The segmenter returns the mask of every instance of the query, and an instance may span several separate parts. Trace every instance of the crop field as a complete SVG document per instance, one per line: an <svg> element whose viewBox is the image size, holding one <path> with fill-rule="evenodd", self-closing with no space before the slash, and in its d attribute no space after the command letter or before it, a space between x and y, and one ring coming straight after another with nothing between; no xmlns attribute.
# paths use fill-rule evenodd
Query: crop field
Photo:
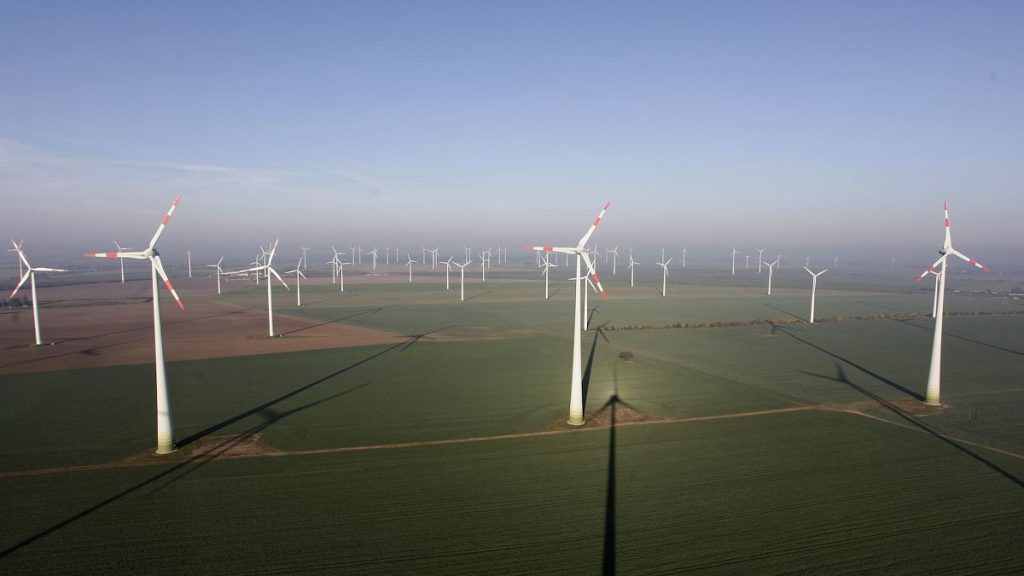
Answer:
<svg viewBox="0 0 1024 576"><path fill-rule="evenodd" d="M591 295L591 329L582 335L587 425L567 426L573 298L569 282L553 283L549 301L533 270L499 269L483 283L467 269L466 302L459 302L457 274L448 293L442 275L347 276L344 294L322 277L302 286L303 308L295 308L295 294L275 289L274 307L286 329L280 338L266 338L266 288L235 281L217 298L208 278L180 282L188 321L226 309L251 311L255 321L233 326L238 352L167 361L178 452L154 456L153 361L92 365L90 355L74 353L55 371L17 362L32 351L8 347L0 374L0 573L386 574L439 573L555 574L1010 573L1024 571L1024 344L1024 316L1019 301L967 289L947 294L942 408L922 405L932 336L931 289L883 276L859 276L852 290L838 278L817 293L817 323L809 325L807 279L789 271L768 298L755 272L736 280L718 272L670 279L667 298L650 270L632 290L627 276L606 274L607 301ZM315 330L349 328L389 337L302 349L295 344ZM31 330L20 311L4 311L5 332ZM145 322L123 329L153 352ZM58 318L60 289L40 312ZM105 313L85 300L75 303L74 313ZM165 322L174 322L177 309L165 302ZM244 353L247 343L261 346L258 356ZM114 345L89 354L114 354Z"/></svg>

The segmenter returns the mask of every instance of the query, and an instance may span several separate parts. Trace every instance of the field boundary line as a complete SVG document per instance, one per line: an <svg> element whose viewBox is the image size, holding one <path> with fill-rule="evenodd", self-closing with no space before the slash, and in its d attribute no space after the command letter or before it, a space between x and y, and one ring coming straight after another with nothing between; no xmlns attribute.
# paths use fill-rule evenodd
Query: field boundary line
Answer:
<svg viewBox="0 0 1024 576"><path fill-rule="evenodd" d="M882 417L851 409L822 408L827 411L840 412L863 417L910 430L922 433L933 433L919 427L908 424L893 421ZM939 432L934 432L947 440L983 449L1024 461L1024 455L973 441L953 436L946 435Z"/></svg>
<svg viewBox="0 0 1024 576"><path fill-rule="evenodd" d="M388 450L435 446L454 445L581 433L607 430L609 426L604 425L584 428L547 430L509 434L392 443L290 451L281 451L257 454L233 455L224 453L195 456L190 459L193 463L220 459L263 458ZM122 460L108 463L0 472L0 479L5 478L27 477L51 474L93 471L181 463L176 460L152 459L128 461ZM818 411L821 407L806 405L765 410L681 418L660 418L630 422L617 423L616 427L627 427L666 424L681 424L807 411Z"/></svg>

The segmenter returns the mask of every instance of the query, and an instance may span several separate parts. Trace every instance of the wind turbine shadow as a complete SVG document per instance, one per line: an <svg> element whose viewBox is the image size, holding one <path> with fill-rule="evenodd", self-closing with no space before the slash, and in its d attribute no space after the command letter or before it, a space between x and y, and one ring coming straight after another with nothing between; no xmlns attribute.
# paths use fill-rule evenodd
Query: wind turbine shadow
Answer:
<svg viewBox="0 0 1024 576"><path fill-rule="evenodd" d="M582 376L582 396L583 406L586 407L589 392L589 388L592 371L598 340L598 336L602 337L607 342L611 343L604 332L603 328L606 323L595 328L594 339L590 350L586 367Z"/></svg>
<svg viewBox="0 0 1024 576"><path fill-rule="evenodd" d="M383 310L393 306L384 306L369 309L321 322L304 327L281 333L280 336L285 336L327 325L353 318L366 315L373 315Z"/></svg>
<svg viewBox="0 0 1024 576"><path fill-rule="evenodd" d="M491 293L493 291L489 290L485 290L485 291L477 293L465 298L465 301L469 301L477 298Z"/></svg>
<svg viewBox="0 0 1024 576"><path fill-rule="evenodd" d="M554 290L550 291L548 300L549 299L554 298L554 296L560 292L560 288L555 288Z"/></svg>
<svg viewBox="0 0 1024 576"><path fill-rule="evenodd" d="M795 340L836 359L845 363L886 384L891 387L920 401L924 401L924 395L909 389L865 367L798 336L790 330L772 323L772 333L780 332L789 336Z"/></svg>
<svg viewBox="0 0 1024 576"><path fill-rule="evenodd" d="M372 380L317 401L311 402L283 413L268 412L267 419L238 436L230 438L206 452L194 455L166 470L128 488L60 522L1 551L0 555L1 559L78 521L107 506L177 472L182 471L180 475L169 480L166 484L157 487L150 493L155 493L190 474L210 461L215 459L229 450L286 417L370 385ZM195 463L192 468L187 468Z"/></svg>
<svg viewBox="0 0 1024 576"><path fill-rule="evenodd" d="M1012 354L1024 356L1024 352L984 342L974 339L954 334L944 329L943 331L943 335L997 350L1007 352ZM912 327L931 332L933 328L919 325L909 320L899 320L898 322L906 326Z"/></svg>
<svg viewBox="0 0 1024 576"><path fill-rule="evenodd" d="M789 311L782 308L766 302L765 306L783 313L798 320L805 322L807 321L807 319Z"/></svg>
<svg viewBox="0 0 1024 576"><path fill-rule="evenodd" d="M427 332L410 336L410 340L401 348L400 352L403 352L408 349L412 346L417 343L423 338L443 331L448 329L453 326L446 326L444 327L438 328Z"/></svg>
<svg viewBox="0 0 1024 576"><path fill-rule="evenodd" d="M200 439L248 417L262 412L281 402L313 388L335 377L369 362L401 347L408 346L411 342L400 342L337 370L329 374L284 394L210 426L185 438L180 440L176 443L177 447L182 448Z"/></svg>
<svg viewBox="0 0 1024 576"><path fill-rule="evenodd" d="M835 365L837 372L835 377L808 372L803 373L813 376L842 383L861 393L916 428L927 433L994 471L1024 489L1024 480L956 441L946 436L918 418L877 394L851 381L837 361Z"/></svg>

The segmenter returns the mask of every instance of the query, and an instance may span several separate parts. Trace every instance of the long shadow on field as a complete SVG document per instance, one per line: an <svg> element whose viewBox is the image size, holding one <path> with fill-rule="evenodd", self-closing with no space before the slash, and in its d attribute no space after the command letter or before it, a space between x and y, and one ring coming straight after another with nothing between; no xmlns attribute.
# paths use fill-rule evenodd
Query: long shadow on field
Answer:
<svg viewBox="0 0 1024 576"><path fill-rule="evenodd" d="M603 328L606 323L596 327L592 346L590 350L586 367L582 376L582 400L584 408L587 404L587 401L592 370L599 336L610 343L609 339L605 334Z"/></svg>
<svg viewBox="0 0 1024 576"><path fill-rule="evenodd" d="M772 334L780 332L789 336L797 341L847 364L890 386L891 387L918 400L924 400L924 396L897 383L865 367L835 353L825 349L807 340L796 335L790 330L770 322L772 329Z"/></svg>
<svg viewBox="0 0 1024 576"><path fill-rule="evenodd" d="M803 373L818 377L842 383L866 396L914 427L923 431L991 469L1024 489L1024 480L954 440L946 436L913 415L903 410L896 405L873 392L851 381L838 362L834 364L838 373L835 377L807 372Z"/></svg>
<svg viewBox="0 0 1024 576"><path fill-rule="evenodd" d="M465 298L465 301L469 301L489 294L493 291L491 290L485 290L485 291L478 293L476 293L470 296Z"/></svg>
<svg viewBox="0 0 1024 576"><path fill-rule="evenodd" d="M439 328L430 331L419 334L411 335L409 341L401 348L400 352L403 352L411 347L425 337L435 334L448 329L453 326L446 326Z"/></svg>
<svg viewBox="0 0 1024 576"><path fill-rule="evenodd" d="M614 377L614 389L613 394L598 413L608 408L610 417L609 434L609 451L606 489L605 512L602 564L602 576L614 576L616 572L616 409L619 404L632 408L629 404L621 400L618 394L617 379L617 369L613 363Z"/></svg>
<svg viewBox="0 0 1024 576"><path fill-rule="evenodd" d="M954 334L944 329L943 335L967 342L1017 355L1024 356L1024 352L984 342L974 339ZM930 332L934 331L934 327L923 326L916 324L912 321L908 320L898 320L898 322L906 326L916 328Z"/></svg>
<svg viewBox="0 0 1024 576"><path fill-rule="evenodd" d="M373 381L369 381L326 398L306 404L283 413L268 412L265 421L251 428L239 436L230 438L221 444L204 453L196 455L166 470L116 494L38 533L15 544L0 552L1 559L76 522L105 507L144 488L172 475L179 471L184 470L179 476L170 479L165 485L157 487L155 492L183 478L208 462L218 457L234 446L250 438L273 424L290 415L329 401L369 385ZM196 463L190 470L186 468Z"/></svg>
<svg viewBox="0 0 1024 576"><path fill-rule="evenodd" d="M312 329L357 317L367 315L371 316L391 306L380 307L372 308L321 322L304 327L281 333L280 336L285 336Z"/></svg>
<svg viewBox="0 0 1024 576"><path fill-rule="evenodd" d="M369 362L399 348L405 349L419 338L415 337L410 342L400 342L377 352L363 359L348 365L338 370L275 398L247 410L239 414L215 424L175 443L179 448L184 447L200 439L246 418L262 412L279 403L317 386L342 374Z"/></svg>
<svg viewBox="0 0 1024 576"><path fill-rule="evenodd" d="M764 304L769 308L776 310L794 318L801 321L807 321L807 319L789 311L777 306L770 304Z"/></svg>

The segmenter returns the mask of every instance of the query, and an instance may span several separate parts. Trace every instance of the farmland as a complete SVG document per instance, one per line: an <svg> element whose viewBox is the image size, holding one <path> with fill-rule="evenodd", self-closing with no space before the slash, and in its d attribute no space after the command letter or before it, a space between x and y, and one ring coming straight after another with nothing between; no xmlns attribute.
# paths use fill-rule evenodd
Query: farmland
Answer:
<svg viewBox="0 0 1024 576"><path fill-rule="evenodd" d="M167 355L178 452L153 457L152 350L144 317L107 348L88 347L88 337L36 351L15 347L11 329L0 368L0 510L0 570L10 573L275 573L700 573L883 572L923 574L1020 571L1019 547L1024 537L1024 366L1020 341L1024 320L1015 301L966 291L948 294L942 409L921 407L931 341L930 292L886 278L860 278L855 289L818 286L819 324L806 324L807 291L800 276L784 276L770 300L753 274L738 280L711 274L671 282L667 299L656 294L653 272L633 291L621 274L606 281L612 298L596 301L590 331L584 334L588 425L566 426L572 293L565 282L548 302L533 271L509 270L467 283L467 303L442 290L444 277L353 277L343 294L323 278L303 286L304 309L295 309L294 293L276 292L275 310L292 318L282 338L265 338L265 290L237 282L218 300L206 279L178 283L189 305L179 325L170 306L165 313L167 346L219 326L202 319L242 309L245 320L224 329L229 348L204 339L206 353L179 360ZM53 340L62 340L60 314L104 312L86 299L72 308L44 307ZM45 370L46 357L78 342L91 352L62 356L61 370ZM64 286L49 289L58 302Z"/></svg>

